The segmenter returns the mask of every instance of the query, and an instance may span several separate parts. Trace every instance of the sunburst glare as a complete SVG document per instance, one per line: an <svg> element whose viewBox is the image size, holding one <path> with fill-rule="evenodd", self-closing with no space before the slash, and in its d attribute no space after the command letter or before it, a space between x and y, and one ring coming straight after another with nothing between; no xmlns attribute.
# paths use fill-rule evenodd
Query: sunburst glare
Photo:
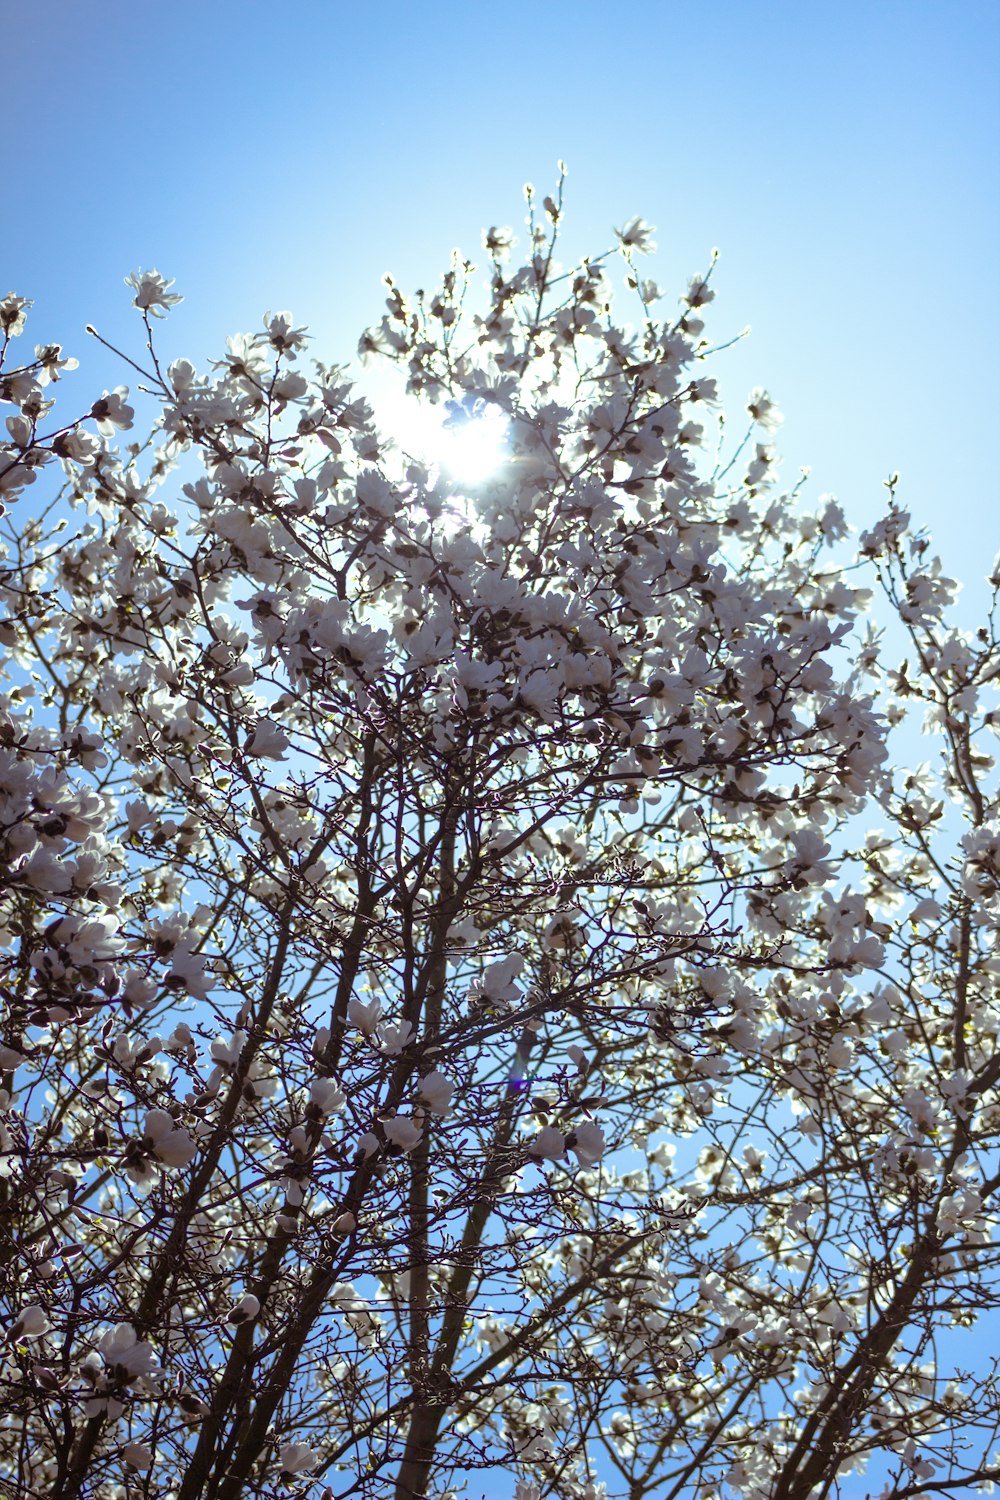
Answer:
<svg viewBox="0 0 1000 1500"><path fill-rule="evenodd" d="M378 422L383 433L392 440L401 453L442 473L460 485L474 486L485 482L500 468L509 450L509 419L498 406L479 397L469 396L435 405L403 393L398 388L382 390L373 398Z"/></svg>
<svg viewBox="0 0 1000 1500"><path fill-rule="evenodd" d="M489 478L500 466L507 452L509 421L499 407L480 398L466 397L462 402L446 402L447 414L441 424L437 440L440 464L459 482L477 484Z"/></svg>

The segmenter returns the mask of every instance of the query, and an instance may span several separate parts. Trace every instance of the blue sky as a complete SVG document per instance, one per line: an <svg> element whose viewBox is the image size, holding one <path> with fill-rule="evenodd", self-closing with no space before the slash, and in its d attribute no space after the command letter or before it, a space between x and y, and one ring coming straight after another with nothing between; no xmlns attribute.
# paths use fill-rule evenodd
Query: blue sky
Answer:
<svg viewBox="0 0 1000 1500"><path fill-rule="evenodd" d="M993 418L1000 405L998 237L1000 214L1000 7L992 0L960 4L717 0L712 7L648 0L621 7L583 0L347 5L335 0L171 0L170 5L48 0L36 8L5 6L6 57L6 137L4 281L37 301L34 336L59 339L88 362L75 383L82 401L96 381L123 380L81 331L89 320L111 337L137 337L121 276L143 264L175 277L187 300L173 317L164 352L202 360L218 352L227 333L256 326L265 308L289 308L318 335L312 352L330 362L352 356L361 327L381 312L380 274L391 268L406 288L433 280L455 244L475 255L482 225L522 222L522 182L549 188L560 156L569 161L567 252L591 252L608 243L610 226L638 212L657 225L660 250L648 269L672 294L721 247L712 333L754 330L719 370L734 405L754 382L769 386L787 415L779 440L789 481L802 463L812 465L814 493L834 491L855 523L865 524L882 503L882 479L898 468L903 502L939 536L948 570L972 581L1000 544L995 512Z"/></svg>

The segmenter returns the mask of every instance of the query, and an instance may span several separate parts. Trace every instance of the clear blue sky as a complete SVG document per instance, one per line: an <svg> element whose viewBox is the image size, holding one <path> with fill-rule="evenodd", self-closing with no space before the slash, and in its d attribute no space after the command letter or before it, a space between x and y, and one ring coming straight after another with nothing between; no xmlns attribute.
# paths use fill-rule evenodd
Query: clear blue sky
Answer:
<svg viewBox="0 0 1000 1500"><path fill-rule="evenodd" d="M521 223L523 180L548 188L560 156L569 161L567 246L584 253L606 244L610 226L637 212L658 225L660 250L649 271L672 293L721 246L712 332L754 329L721 372L734 403L758 380L774 392L787 416L779 441L789 480L799 464L812 465L814 492L835 491L854 522L865 523L882 501L881 480L898 467L905 501L938 535L950 570L980 576L1000 541L995 497L995 416L1000 407L998 236L1000 213L1000 6L996 2L720 0L709 6L654 0L623 6L580 0L342 4L337 0L178 0L139 7L124 0L43 0L34 8L0 0L5 38L5 226L0 279L38 302L35 335L62 339L104 381L113 374L81 331L89 320L114 337L127 319L126 271L156 264L188 298L173 318L166 352L206 359L230 332L255 326L265 308L289 308L319 336L312 352L330 361L351 357L360 328L381 312L380 274L390 268L410 287L432 280L456 243L474 254L485 223Z"/></svg>

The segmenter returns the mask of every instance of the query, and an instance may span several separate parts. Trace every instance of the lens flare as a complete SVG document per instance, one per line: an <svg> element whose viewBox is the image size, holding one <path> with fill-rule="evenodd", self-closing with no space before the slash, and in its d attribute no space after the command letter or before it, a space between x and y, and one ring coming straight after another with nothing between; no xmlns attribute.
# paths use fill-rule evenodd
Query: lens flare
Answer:
<svg viewBox="0 0 1000 1500"><path fill-rule="evenodd" d="M509 421L505 413L494 403L470 396L436 406L391 388L374 395L373 402L380 431L404 454L442 473L457 484L475 486L487 481L502 466L508 451Z"/></svg>

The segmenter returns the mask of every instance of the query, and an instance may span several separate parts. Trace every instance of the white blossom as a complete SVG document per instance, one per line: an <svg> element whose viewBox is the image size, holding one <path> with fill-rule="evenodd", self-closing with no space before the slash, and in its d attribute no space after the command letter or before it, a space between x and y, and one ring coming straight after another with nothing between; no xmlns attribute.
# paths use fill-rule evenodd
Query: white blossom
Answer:
<svg viewBox="0 0 1000 1500"><path fill-rule="evenodd" d="M263 718L257 724L247 744L246 753L250 756L267 759L283 760L290 743L288 738L274 721L268 718Z"/></svg>
<svg viewBox="0 0 1000 1500"><path fill-rule="evenodd" d="M260 1312L261 1305L259 1299L251 1293L245 1293L230 1310L227 1316L227 1321L233 1324L239 1324L256 1319Z"/></svg>
<svg viewBox="0 0 1000 1500"><path fill-rule="evenodd" d="M168 288L175 284L172 280L166 280L156 269L148 271L136 271L125 278L125 284L135 290L134 305L142 310L151 312L155 316L163 317L166 310L183 300L179 294L171 293Z"/></svg>
<svg viewBox="0 0 1000 1500"><path fill-rule="evenodd" d="M371 1036L374 1032L378 1023L381 1012L381 1003L378 999L365 1003L353 997L348 1002L348 1020L367 1036Z"/></svg>
<svg viewBox="0 0 1000 1500"><path fill-rule="evenodd" d="M397 1055L406 1047L416 1034L413 1026L410 1022L402 1021L400 1022L384 1022L380 1024L378 1032L380 1048L386 1055Z"/></svg>
<svg viewBox="0 0 1000 1500"><path fill-rule="evenodd" d="M153 1451L147 1443L133 1442L125 1445L122 1450L122 1455L125 1461L130 1467L140 1471L147 1471L153 1464Z"/></svg>
<svg viewBox="0 0 1000 1500"><path fill-rule="evenodd" d="M43 1306L35 1304L23 1309L8 1330L8 1338L32 1340L41 1336L49 1330L51 1322Z"/></svg>
<svg viewBox="0 0 1000 1500"><path fill-rule="evenodd" d="M117 387L111 392L105 391L102 397L93 404L90 414L95 421L99 432L105 437L112 437L117 430L127 430L132 426L135 414L134 409L127 404L128 388L123 385Z"/></svg>
<svg viewBox="0 0 1000 1500"><path fill-rule="evenodd" d="M540 1130L534 1140L531 1147L531 1154L542 1159L557 1159L563 1156L566 1148L566 1142L563 1133L553 1126L547 1125Z"/></svg>
<svg viewBox="0 0 1000 1500"><path fill-rule="evenodd" d="M594 1122L584 1121L575 1127L567 1143L576 1156L581 1166L590 1167L600 1160L605 1148L605 1139L601 1127Z"/></svg>
<svg viewBox="0 0 1000 1500"><path fill-rule="evenodd" d="M433 1113L444 1116L448 1114L455 1087L454 1083L440 1070L433 1070L421 1079L419 1091L420 1097L428 1103Z"/></svg>
<svg viewBox="0 0 1000 1500"><path fill-rule="evenodd" d="M393 1145L405 1152L413 1150L420 1140L422 1133L422 1126L416 1118L396 1115L384 1122L384 1129L387 1140Z"/></svg>
<svg viewBox="0 0 1000 1500"><path fill-rule="evenodd" d="M143 1129L144 1136L149 1140L158 1159L168 1167L181 1167L190 1162L197 1152L197 1144L186 1129L178 1127L172 1116L161 1108L146 1112Z"/></svg>
<svg viewBox="0 0 1000 1500"><path fill-rule="evenodd" d="M120 1370L129 1382L156 1372L159 1368L154 1351L149 1343L139 1340L132 1325L122 1322L106 1333L99 1342L98 1349L106 1364L116 1370Z"/></svg>
<svg viewBox="0 0 1000 1500"><path fill-rule="evenodd" d="M626 222L622 228L614 230L623 249L634 249L642 254L651 253L657 248L651 236L656 232L642 217L634 217Z"/></svg>
<svg viewBox="0 0 1000 1500"><path fill-rule="evenodd" d="M325 1115L337 1114L343 1109L346 1102L346 1096L334 1078L315 1078L310 1085L310 1100Z"/></svg>
<svg viewBox="0 0 1000 1500"><path fill-rule="evenodd" d="M313 1469L319 1461L319 1455L305 1442L297 1441L285 1444L280 1448L279 1459L280 1468L284 1473L291 1474L307 1472Z"/></svg>

